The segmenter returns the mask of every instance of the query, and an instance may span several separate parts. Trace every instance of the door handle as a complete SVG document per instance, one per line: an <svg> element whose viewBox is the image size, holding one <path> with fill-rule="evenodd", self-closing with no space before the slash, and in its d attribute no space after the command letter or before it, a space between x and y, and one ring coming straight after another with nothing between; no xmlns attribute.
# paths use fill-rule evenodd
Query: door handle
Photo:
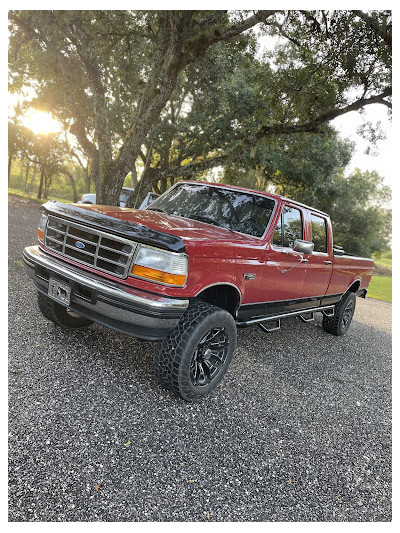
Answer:
<svg viewBox="0 0 400 533"><path fill-rule="evenodd" d="M303 263L308 263L308 259L303 258L299 261Z"/></svg>
<svg viewBox="0 0 400 533"><path fill-rule="evenodd" d="M332 264L332 261L328 260L327 260L323 261L323 262L328 265Z"/></svg>

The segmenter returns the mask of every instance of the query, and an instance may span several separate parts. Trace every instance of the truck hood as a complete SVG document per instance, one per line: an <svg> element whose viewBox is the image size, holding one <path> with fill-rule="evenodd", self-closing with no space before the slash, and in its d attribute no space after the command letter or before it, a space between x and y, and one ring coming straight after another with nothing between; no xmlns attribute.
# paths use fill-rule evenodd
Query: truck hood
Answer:
<svg viewBox="0 0 400 533"><path fill-rule="evenodd" d="M249 244L249 240L254 240L254 244L260 244L260 239L249 235L245 235L223 228L195 220L149 210L138 210L113 206L91 205L90 206L80 205L79 207L128 222L142 225L154 230L166 233L180 237L187 247L191 248L191 245L223 243Z"/></svg>

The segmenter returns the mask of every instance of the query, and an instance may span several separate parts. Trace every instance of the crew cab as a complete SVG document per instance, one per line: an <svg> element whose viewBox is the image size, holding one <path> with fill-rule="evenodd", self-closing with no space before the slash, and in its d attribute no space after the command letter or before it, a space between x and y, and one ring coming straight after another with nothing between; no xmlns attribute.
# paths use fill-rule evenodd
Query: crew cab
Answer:
<svg viewBox="0 0 400 533"><path fill-rule="evenodd" d="M84 328L95 322L136 338L158 342L155 360L155 372L161 383L179 396L189 401L198 399L212 391L222 379L231 361L235 349L237 328L258 325L267 333L279 329L281 319L297 315L305 321L312 321L316 312L323 313L322 325L325 332L341 336L348 330L353 316L357 296L366 297L374 263L369 259L345 255L342 249L333 245L331 221L326 213L277 195L238 187L194 181L176 183L144 210L98 205L70 205L54 202L44 204L38 230L38 244L24 249L25 264L37 290L39 309L46 318L66 329Z"/></svg>

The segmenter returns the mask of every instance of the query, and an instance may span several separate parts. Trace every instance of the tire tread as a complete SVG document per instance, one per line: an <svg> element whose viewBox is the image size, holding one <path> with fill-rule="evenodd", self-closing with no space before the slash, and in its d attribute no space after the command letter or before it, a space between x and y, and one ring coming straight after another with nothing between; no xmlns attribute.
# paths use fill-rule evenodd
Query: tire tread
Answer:
<svg viewBox="0 0 400 533"><path fill-rule="evenodd" d="M181 363L190 340L202 323L210 314L214 314L216 319L219 313L229 313L226 311L213 305L199 301L190 305L178 324L174 330L159 344L154 364L155 373L158 379L163 386L178 396L180 396L189 401L198 399L199 395L193 393L190 387L185 385L180 378L180 373Z"/></svg>

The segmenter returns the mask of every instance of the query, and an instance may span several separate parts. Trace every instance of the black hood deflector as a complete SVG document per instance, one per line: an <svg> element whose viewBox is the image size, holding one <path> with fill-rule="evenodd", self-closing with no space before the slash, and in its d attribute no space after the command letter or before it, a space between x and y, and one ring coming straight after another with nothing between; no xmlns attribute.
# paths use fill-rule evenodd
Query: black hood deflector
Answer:
<svg viewBox="0 0 400 533"><path fill-rule="evenodd" d="M122 220L73 205L65 204L54 201L50 201L42 205L45 212L74 222L79 222L97 229L108 232L115 235L138 242L161 248L175 252L185 252L185 246L182 240L177 236L171 235L160 231L154 230L144 225L134 223Z"/></svg>

